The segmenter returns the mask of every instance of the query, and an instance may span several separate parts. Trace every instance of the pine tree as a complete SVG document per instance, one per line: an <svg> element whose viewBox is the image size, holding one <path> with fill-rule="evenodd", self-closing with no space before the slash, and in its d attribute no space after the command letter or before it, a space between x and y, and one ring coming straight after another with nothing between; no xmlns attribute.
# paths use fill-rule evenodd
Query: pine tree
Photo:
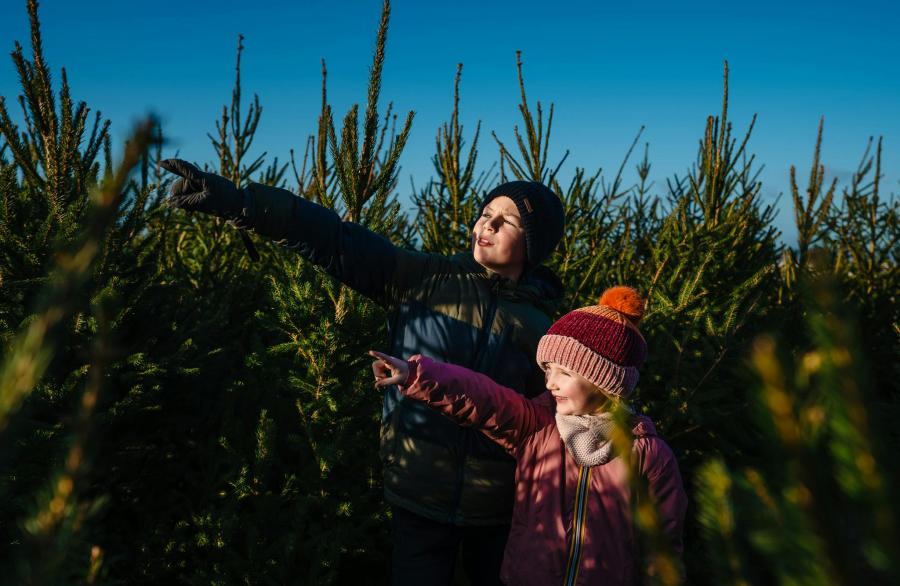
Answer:
<svg viewBox="0 0 900 586"><path fill-rule="evenodd" d="M246 237L220 220L161 206L171 182L157 167L166 146L162 129L151 120L124 145L122 160L114 164L108 121L71 97L64 69L56 90L43 54L36 1L30 0L31 57L17 43L12 56L21 80L21 129L0 97L0 534L0 566L17 583L384 583L389 549L378 456L379 398L370 388L366 350L385 344L384 311L291 252L257 238L258 261L246 254ZM658 186L651 181L648 144L629 184L627 168L643 134L640 129L613 173L577 168L566 185L559 178L567 155L550 160L553 109L528 104L520 53L516 57L522 123L514 128L512 150L494 132L498 162L479 156L480 121L468 136L460 121L460 65L456 73L450 119L437 130L433 180L413 193L415 224L399 205L397 176L413 113L398 127L392 104L379 110L390 7L385 1L378 29L364 112L354 105L337 129L328 100L324 59L319 113L300 164L253 153L255 134L264 121L260 99L244 102L240 76L244 37L238 36L234 89L211 134L212 169L242 186L251 181L285 187L290 166L297 193L404 246L447 254L469 249L471 224L489 183L516 178L545 181L563 198L568 225L562 243L549 262L568 290L561 312L590 303L610 284L631 284L647 294L649 304L641 327L651 349L634 404L652 417L677 456L692 498L684 559L686 581L693 584L889 583L897 580L897 434L890 425L898 411L898 202L883 189L882 140L870 140L857 171L846 185L826 176L821 157L824 123L819 126L808 184L802 191L792 170L791 197L799 237L795 246L779 243L772 206L765 204L750 140L754 122L737 138L731 133L727 63L721 114L706 119L693 166ZM679 582L681 569L662 543L655 510L643 499L636 515L643 546L664 585Z"/></svg>

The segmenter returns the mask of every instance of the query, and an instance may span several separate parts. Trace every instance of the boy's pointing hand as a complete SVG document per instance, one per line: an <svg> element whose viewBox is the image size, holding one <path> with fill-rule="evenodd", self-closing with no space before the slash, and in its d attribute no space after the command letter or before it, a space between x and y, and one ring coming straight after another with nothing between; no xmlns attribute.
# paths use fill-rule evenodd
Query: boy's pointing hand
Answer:
<svg viewBox="0 0 900 586"><path fill-rule="evenodd" d="M239 228L244 228L241 221L245 203L244 191L235 186L233 182L224 177L203 171L187 161L179 159L167 159L159 162L159 167L180 177L172 183L170 195L165 201L166 205L191 212L198 212L212 214L231 221ZM260 256L245 230L241 229L239 233L251 259L258 261Z"/></svg>
<svg viewBox="0 0 900 586"><path fill-rule="evenodd" d="M401 385L406 383L409 373L409 366L407 361L382 353L372 350L367 353L375 359L372 364L372 368L375 380L375 387L380 388L391 385Z"/></svg>
<svg viewBox="0 0 900 586"><path fill-rule="evenodd" d="M170 196L165 203L169 206L186 210L212 214L230 219L240 216L243 206L243 194L230 180L212 173L202 171L194 165L182 159L167 159L159 162L158 166L180 177L172 184Z"/></svg>

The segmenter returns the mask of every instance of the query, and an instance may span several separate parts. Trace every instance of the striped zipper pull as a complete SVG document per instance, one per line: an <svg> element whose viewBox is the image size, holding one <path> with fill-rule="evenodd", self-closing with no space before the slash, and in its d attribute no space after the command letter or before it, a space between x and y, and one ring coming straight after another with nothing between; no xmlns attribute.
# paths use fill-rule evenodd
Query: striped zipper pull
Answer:
<svg viewBox="0 0 900 586"><path fill-rule="evenodd" d="M584 536L586 526L588 490L592 467L582 466L579 471L575 502L573 513L572 532L570 541L564 582L564 586L572 586L576 583L582 555Z"/></svg>

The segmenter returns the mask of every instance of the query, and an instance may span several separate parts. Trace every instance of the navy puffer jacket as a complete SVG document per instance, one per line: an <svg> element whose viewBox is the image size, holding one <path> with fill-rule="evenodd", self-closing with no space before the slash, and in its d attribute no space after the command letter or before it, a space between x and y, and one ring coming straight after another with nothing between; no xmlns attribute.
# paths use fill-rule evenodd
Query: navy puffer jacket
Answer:
<svg viewBox="0 0 900 586"><path fill-rule="evenodd" d="M390 354L405 357L418 353L443 362L458 364L487 375L499 383L532 398L544 390L543 374L534 361L538 340L552 323L551 317L563 294L559 280L548 268L537 266L515 282L490 272L475 261L470 251L450 257L399 249L387 239L356 224L342 221L336 213L284 190L252 183L247 190L250 202L242 224L293 249L343 283L383 306L389 312ZM381 447L386 501L433 520L461 525L489 525L509 523L513 504L515 461L477 430L458 426L421 403L403 398L396 388L389 388L384 395Z"/></svg>

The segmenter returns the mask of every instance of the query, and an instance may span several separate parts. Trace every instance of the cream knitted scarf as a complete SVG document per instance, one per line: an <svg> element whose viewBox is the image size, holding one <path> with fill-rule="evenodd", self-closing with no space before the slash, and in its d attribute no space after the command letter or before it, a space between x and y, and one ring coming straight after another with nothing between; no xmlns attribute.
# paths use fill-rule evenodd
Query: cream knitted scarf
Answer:
<svg viewBox="0 0 900 586"><path fill-rule="evenodd" d="M615 425L612 413L607 412L593 415L555 415L557 427L561 437L568 451L579 465L591 467L606 464L613 456L613 448L611 437Z"/></svg>

